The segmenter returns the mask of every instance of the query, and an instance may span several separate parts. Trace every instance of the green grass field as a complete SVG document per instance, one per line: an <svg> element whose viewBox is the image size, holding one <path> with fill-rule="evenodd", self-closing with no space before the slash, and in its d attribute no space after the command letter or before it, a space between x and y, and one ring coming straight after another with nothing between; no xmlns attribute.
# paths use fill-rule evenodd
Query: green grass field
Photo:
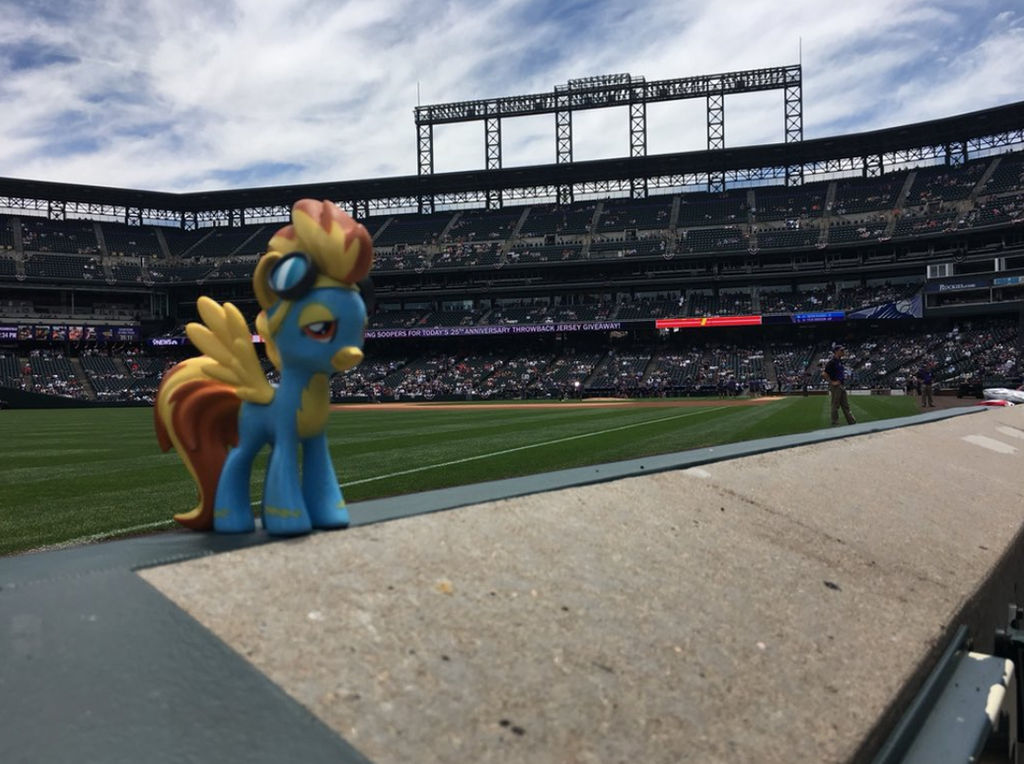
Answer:
<svg viewBox="0 0 1024 764"><path fill-rule="evenodd" d="M818 429L828 426L827 397L794 397L752 407L724 407L709 399L706 407L667 408L543 407L508 410L482 404L450 409L379 410L372 407L332 412L328 425L331 452L347 501L356 501ZM195 505L196 489L176 454L158 451L150 408L0 411L0 556L70 541L90 540L173 527L170 517ZM854 414L860 422L917 414L914 397L850 397ZM252 476L253 498L258 500L266 461L265 452Z"/></svg>

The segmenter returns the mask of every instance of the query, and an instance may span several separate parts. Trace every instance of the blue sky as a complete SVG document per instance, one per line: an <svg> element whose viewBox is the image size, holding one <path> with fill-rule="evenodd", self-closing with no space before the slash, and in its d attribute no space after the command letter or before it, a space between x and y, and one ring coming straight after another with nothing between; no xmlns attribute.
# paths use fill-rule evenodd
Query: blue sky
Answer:
<svg viewBox="0 0 1024 764"><path fill-rule="evenodd" d="M808 138L879 128L973 111L1024 99L1020 59L1024 49L1024 6L1017 0L862 0L839 4L810 0L736 0L725 4L684 0L447 0L174 0L73 0L60 4L39 0L0 0L0 176L170 191L188 191L416 174L417 159L413 111L418 94L426 104L547 91L571 78L626 72L652 80L796 63L802 47L804 134ZM726 146L782 141L784 137L781 91L726 98ZM651 154L702 149L706 139L703 101L653 105L648 112L648 150ZM628 155L628 115L618 109L579 113L574 119L574 149L577 160ZM554 119L548 116L503 121L504 166L554 162ZM483 124L441 126L435 132L435 170L440 172L484 167Z"/></svg>

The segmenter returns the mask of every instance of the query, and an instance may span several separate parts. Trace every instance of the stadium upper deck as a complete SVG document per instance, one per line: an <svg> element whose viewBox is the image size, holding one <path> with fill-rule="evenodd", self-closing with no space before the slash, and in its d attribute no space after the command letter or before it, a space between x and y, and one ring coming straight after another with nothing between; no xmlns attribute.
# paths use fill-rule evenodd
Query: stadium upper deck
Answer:
<svg viewBox="0 0 1024 764"><path fill-rule="evenodd" d="M807 304L823 287L829 296L890 281L900 287L923 283L925 264L991 259L994 250L1002 257L1000 270L1024 269L1024 138L1023 102L977 113L858 135L775 145L569 164L278 188L175 194L0 179L0 304L0 318L34 303L45 315L67 307L68 295L80 294L79 303L113 302L126 317L187 320L198 290L244 303L253 264L295 198L305 195L336 199L363 220L376 240L378 294L385 310L440 313L460 308L480 315L516 301L570 304L576 311L607 297L631 314L652 299L688 298L692 316L761 308L783 302ZM718 193L692 190L712 176L723 175L733 187ZM559 205L550 201L559 184L573 187L577 202ZM648 180L649 198L630 198L638 174ZM440 210L429 214L410 213L425 196ZM486 209L495 188L507 205ZM779 185L781 177L803 177L802 185Z"/></svg>
<svg viewBox="0 0 1024 764"><path fill-rule="evenodd" d="M550 263L763 253L760 269L797 268L789 256L801 250L840 251L846 246L866 242L903 241L1012 225L1024 219L1024 154L1006 153L969 162L961 167L924 167L875 178L833 180L796 187L767 186L722 192L664 195L642 200L590 200L563 207L541 204L496 210L453 210L425 216L416 214L371 217L364 220L374 237L378 255L376 273L525 266ZM210 227L189 231L163 226L134 226L101 220L53 220L25 214L0 216L0 277L62 283L100 279L108 284L167 283L186 281L244 279L279 222ZM105 267L95 272L100 257Z"/></svg>

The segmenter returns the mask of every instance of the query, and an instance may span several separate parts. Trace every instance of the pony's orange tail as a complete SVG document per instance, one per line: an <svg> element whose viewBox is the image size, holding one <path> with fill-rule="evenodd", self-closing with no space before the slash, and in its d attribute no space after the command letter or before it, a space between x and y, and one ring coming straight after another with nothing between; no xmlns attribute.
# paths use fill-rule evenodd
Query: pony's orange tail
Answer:
<svg viewBox="0 0 1024 764"><path fill-rule="evenodd" d="M209 360L200 357L184 361L166 373L158 389L154 411L155 427L159 445L164 452L174 447L196 482L199 492L199 504L188 512L175 515L174 519L186 527L197 530L207 530L213 527L214 501L218 482L229 448L238 444L238 412L241 402L232 386L211 379L202 373L201 365Z"/></svg>

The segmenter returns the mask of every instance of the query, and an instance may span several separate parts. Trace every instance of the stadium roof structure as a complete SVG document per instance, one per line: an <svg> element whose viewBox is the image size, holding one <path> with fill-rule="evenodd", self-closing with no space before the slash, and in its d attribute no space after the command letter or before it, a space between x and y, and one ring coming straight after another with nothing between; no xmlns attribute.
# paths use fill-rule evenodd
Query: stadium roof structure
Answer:
<svg viewBox="0 0 1024 764"><path fill-rule="evenodd" d="M0 178L0 207L55 218L88 217L120 220L130 225L159 224L187 229L287 219L291 203L302 197L332 199L358 217L403 212L432 212L437 206L492 206L495 200L528 204L560 199L559 189L569 185L577 195L636 196L636 178L644 178L643 191L709 188L713 179L722 176L733 186L795 183L851 176L873 177L917 163L960 166L976 155L1024 144L1024 100L1007 105L945 118L855 134L772 144L533 166L227 190L174 193L7 178Z"/></svg>

